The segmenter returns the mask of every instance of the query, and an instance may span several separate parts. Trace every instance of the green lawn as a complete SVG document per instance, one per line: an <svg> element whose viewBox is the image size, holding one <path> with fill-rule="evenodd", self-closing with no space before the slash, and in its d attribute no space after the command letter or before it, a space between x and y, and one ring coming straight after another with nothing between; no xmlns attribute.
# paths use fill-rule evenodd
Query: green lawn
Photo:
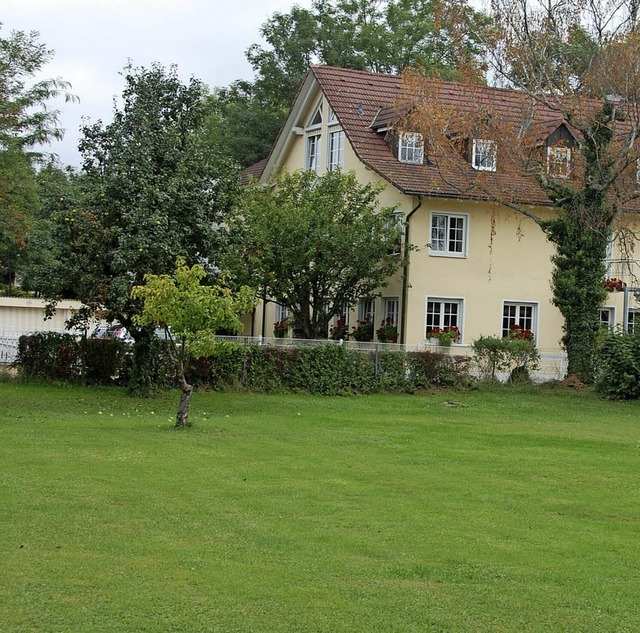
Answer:
<svg viewBox="0 0 640 633"><path fill-rule="evenodd" d="M342 398L197 393L191 405L195 429L180 433L171 429L178 392L150 400L131 399L118 390L59 387L8 382L0 383L0 632L294 632L499 631L636 632L640 630L640 410L638 403L610 403L589 394L547 389Z"/></svg>

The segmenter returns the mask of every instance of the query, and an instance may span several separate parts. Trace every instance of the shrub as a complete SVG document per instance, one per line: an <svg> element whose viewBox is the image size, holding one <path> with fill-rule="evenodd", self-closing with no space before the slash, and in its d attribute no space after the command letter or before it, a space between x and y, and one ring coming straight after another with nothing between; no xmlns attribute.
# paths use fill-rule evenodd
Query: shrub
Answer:
<svg viewBox="0 0 640 633"><path fill-rule="evenodd" d="M119 339L90 339L81 340L80 348L82 356L83 370L83 378L86 383L100 385L112 384L123 385L127 384L131 365L131 347Z"/></svg>
<svg viewBox="0 0 640 633"><path fill-rule="evenodd" d="M22 375L27 377L54 380L76 381L80 378L82 366L80 350L80 346L75 337L69 334L62 334L54 332L44 332L21 336L18 343L18 351L15 363Z"/></svg>
<svg viewBox="0 0 640 633"><path fill-rule="evenodd" d="M478 338L471 344L474 351L474 363L484 378L494 380L498 372L510 372L509 381L519 382L529 380L529 371L538 367L539 355L531 332L514 325L508 337L504 338L491 336Z"/></svg>
<svg viewBox="0 0 640 633"><path fill-rule="evenodd" d="M599 366L596 383L596 388L603 396L614 399L640 399L640 335L633 335L621 333L611 333L603 342L598 355Z"/></svg>
<svg viewBox="0 0 640 633"><path fill-rule="evenodd" d="M374 331L373 321L369 318L365 318L367 319L357 321L357 326L355 326L350 336L353 340L361 342L368 342L373 341Z"/></svg>

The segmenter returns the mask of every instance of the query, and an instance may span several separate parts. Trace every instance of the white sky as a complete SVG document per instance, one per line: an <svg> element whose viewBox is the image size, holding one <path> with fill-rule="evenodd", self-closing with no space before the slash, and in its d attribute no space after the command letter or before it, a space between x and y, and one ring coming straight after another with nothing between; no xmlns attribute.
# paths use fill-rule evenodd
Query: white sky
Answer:
<svg viewBox="0 0 640 633"><path fill-rule="evenodd" d="M79 165L80 159L77 149L78 131L84 119L110 121L113 109L113 98L121 94L124 83L120 73L129 58L134 66L149 66L153 61L165 65L176 64L183 81L193 75L211 87L227 85L237 79L253 79L253 72L244 55L245 51L251 44L262 41L258 29L275 11L286 12L295 4L310 7L310 0L131 0L5 0L0 17L2 24L1 36L6 38L11 30L40 31L40 42L55 50L55 57L44 69L43 76L49 78L60 77L72 83L72 92L80 98L80 103L55 103L61 111L61 123L66 132L64 141L51 145L50 150L58 154L63 164Z"/></svg>

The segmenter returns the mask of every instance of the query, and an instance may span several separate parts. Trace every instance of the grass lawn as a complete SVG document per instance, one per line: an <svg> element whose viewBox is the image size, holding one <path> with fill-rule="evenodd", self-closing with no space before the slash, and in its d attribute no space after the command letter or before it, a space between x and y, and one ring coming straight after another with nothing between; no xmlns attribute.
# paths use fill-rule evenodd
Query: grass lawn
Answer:
<svg viewBox="0 0 640 633"><path fill-rule="evenodd" d="M419 396L329 398L287 395L197 393L191 408L196 428L182 433L171 429L178 392L150 400L129 399L120 390L0 383L0 631L5 632L391 632L560 631L609 632L640 631L640 405L602 401L589 394L547 389L476 391Z"/></svg>

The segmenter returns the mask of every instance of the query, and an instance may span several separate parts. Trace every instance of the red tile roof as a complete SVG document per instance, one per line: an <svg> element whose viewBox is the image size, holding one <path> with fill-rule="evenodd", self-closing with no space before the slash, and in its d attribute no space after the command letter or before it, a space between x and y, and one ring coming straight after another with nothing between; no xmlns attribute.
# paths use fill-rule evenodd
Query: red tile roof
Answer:
<svg viewBox="0 0 640 633"><path fill-rule="evenodd" d="M519 203L550 204L549 200L533 177L513 173L501 173L499 167L496 173L479 172L462 159L454 167L430 164L418 165L402 163L395 157L384 136L372 128L391 124L399 120L408 109L400 103L413 100L407 93L402 77L332 67L314 66L311 70L336 114L358 158L365 164L404 193L434 196L475 199L490 199L489 195L473 186L479 177L493 179L491 189L502 192ZM454 108L468 108L486 105L494 117L524 120L530 103L528 95L513 90L472 86L450 82L438 81L437 93L440 104ZM548 111L536 117L550 133L563 123L557 112Z"/></svg>

